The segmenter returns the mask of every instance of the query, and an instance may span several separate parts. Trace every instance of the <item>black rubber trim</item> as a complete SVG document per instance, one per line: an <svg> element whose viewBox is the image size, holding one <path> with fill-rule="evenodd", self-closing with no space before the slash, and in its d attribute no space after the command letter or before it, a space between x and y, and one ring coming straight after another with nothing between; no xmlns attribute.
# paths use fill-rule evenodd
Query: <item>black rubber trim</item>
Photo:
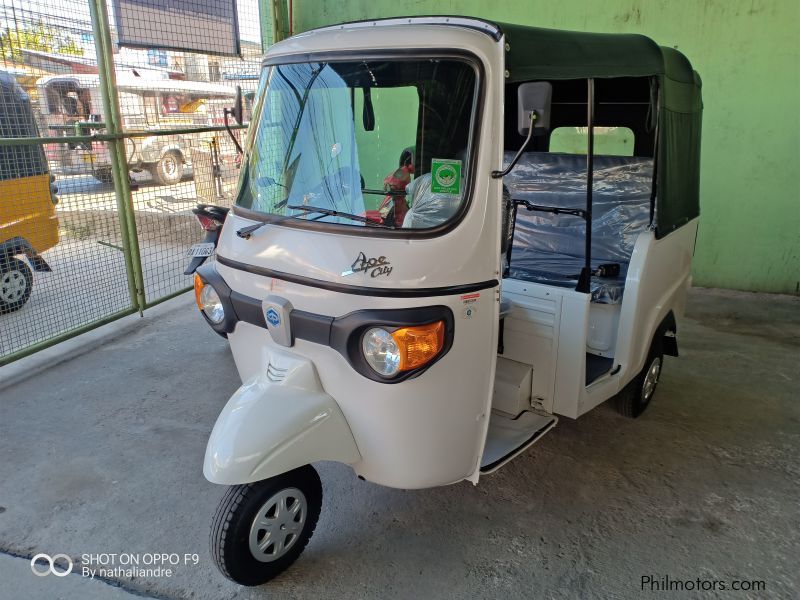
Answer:
<svg viewBox="0 0 800 600"><path fill-rule="evenodd" d="M374 381L393 384L419 376L449 352L454 340L455 320L451 309L443 305L397 309L372 309L358 310L339 317L335 317L299 310L291 310L290 317L293 344L296 338L328 346L339 352L358 373ZM384 377L375 372L366 361L361 350L362 336L371 327L381 327L391 332L401 327L431 324L438 321L445 321L445 332L443 348L435 358L420 368L403 372L391 378ZM238 322L245 322L267 330L261 300L232 290L217 271L214 262L202 266L197 273L206 284L214 287L224 307L225 319L219 324L212 323L201 310L207 323L218 333L223 336L233 332Z"/></svg>
<svg viewBox="0 0 800 600"><path fill-rule="evenodd" d="M244 321L256 325L260 327L267 328L267 324L264 317L261 300L253 298L239 292L231 291L229 300L233 308L233 311L239 321Z"/></svg>
<svg viewBox="0 0 800 600"><path fill-rule="evenodd" d="M218 254L216 261L227 267L271 278L334 292L364 296L379 297L410 298L418 298L442 296L470 293L499 286L499 281L495 279L468 284L427 288L380 288L336 283L283 272L244 263L227 258Z"/></svg>
<svg viewBox="0 0 800 600"><path fill-rule="evenodd" d="M677 324L673 310L669 312L662 321L657 329L656 336L661 336L663 353L668 356L679 357L678 346L676 337L677 331ZM673 335L667 335L671 333Z"/></svg>
<svg viewBox="0 0 800 600"><path fill-rule="evenodd" d="M600 356L586 352L585 377L585 385L589 385L612 370L613 366L613 358Z"/></svg>
<svg viewBox="0 0 800 600"><path fill-rule="evenodd" d="M662 349L664 354L669 356L678 357L679 355L677 340L675 336L664 335L662 338Z"/></svg>
<svg viewBox="0 0 800 600"><path fill-rule="evenodd" d="M224 311L224 318L222 322L218 324L211 321L206 315L204 311L200 310L201 314L211 328L220 335L225 337L234 330L236 323L240 320L234 308L231 297L234 293L216 269L214 263L206 263L197 269L195 275L199 277L206 285L211 285L217 293L222 303Z"/></svg>
<svg viewBox="0 0 800 600"><path fill-rule="evenodd" d="M537 431L529 438L524 442L499 459L485 466L480 467L480 471L483 473L490 471L509 460L510 458L522 448L531 444L540 437L544 435L544 433L552 427L552 421L551 421Z"/></svg>
<svg viewBox="0 0 800 600"><path fill-rule="evenodd" d="M297 338L324 345L330 345L331 328L334 321L334 317L298 310L292 310L290 317L290 325L293 338Z"/></svg>

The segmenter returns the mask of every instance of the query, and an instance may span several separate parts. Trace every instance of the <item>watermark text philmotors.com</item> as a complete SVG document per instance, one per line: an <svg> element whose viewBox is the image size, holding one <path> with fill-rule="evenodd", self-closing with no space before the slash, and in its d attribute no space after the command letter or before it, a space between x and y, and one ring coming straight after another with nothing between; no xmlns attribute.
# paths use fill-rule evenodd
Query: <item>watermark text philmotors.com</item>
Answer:
<svg viewBox="0 0 800 600"><path fill-rule="evenodd" d="M37 554L31 561L31 569L36 576L54 575L62 578L74 571L85 577L111 579L141 577L172 577L181 565L198 565L200 561L199 553L83 553L76 564L67 554L57 554L52 556L45 554Z"/></svg>
<svg viewBox="0 0 800 600"><path fill-rule="evenodd" d="M762 580L748 579L733 579L729 580L712 578L677 578L666 575L641 575L641 590L647 592L659 592L732 591L756 591L761 592L766 591L766 582Z"/></svg>

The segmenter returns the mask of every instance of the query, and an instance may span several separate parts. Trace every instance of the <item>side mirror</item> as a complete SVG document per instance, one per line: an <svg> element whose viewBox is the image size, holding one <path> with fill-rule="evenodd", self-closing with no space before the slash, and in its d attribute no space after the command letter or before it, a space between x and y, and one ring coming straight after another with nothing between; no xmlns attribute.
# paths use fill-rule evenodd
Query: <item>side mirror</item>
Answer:
<svg viewBox="0 0 800 600"><path fill-rule="evenodd" d="M224 108L223 114L224 118L224 124L227 132L236 148L239 155L243 155L243 150L238 140L229 126L228 115L233 116L238 125L243 125L243 100L241 87L237 85L236 88L236 96L233 108Z"/></svg>
<svg viewBox="0 0 800 600"><path fill-rule="evenodd" d="M241 86L237 85L236 88L236 95L235 99L234 106L231 110L231 114L234 118L238 125L243 125L243 117L244 113L243 108L243 99Z"/></svg>
<svg viewBox="0 0 800 600"><path fill-rule="evenodd" d="M535 129L544 130L549 129L552 95L552 84L548 82L528 82L520 85L518 89L518 131L520 135L528 135L531 121L531 112L535 115L533 120Z"/></svg>
<svg viewBox="0 0 800 600"><path fill-rule="evenodd" d="M523 143L509 165L504 170L492 172L492 178L502 178L511 171L529 144L536 130L542 131L549 129L552 93L552 85L548 82L527 82L520 85L518 89L518 133L526 137Z"/></svg>

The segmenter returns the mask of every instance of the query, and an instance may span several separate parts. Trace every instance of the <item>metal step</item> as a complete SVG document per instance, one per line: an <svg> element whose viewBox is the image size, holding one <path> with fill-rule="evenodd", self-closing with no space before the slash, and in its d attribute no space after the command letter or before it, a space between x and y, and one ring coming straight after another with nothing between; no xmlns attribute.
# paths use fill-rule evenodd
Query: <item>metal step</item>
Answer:
<svg viewBox="0 0 800 600"><path fill-rule="evenodd" d="M489 473L496 470L524 451L542 437L554 427L559 419L553 415L542 415L526 411L514 418L495 412L491 414L487 438L481 463L481 473Z"/></svg>

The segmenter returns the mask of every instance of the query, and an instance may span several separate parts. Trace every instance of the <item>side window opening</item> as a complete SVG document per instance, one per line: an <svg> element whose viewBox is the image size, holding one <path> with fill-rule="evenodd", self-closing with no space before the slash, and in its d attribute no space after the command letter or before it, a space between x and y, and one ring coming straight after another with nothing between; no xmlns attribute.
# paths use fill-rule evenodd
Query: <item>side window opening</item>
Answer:
<svg viewBox="0 0 800 600"><path fill-rule="evenodd" d="M513 200L520 200L507 274L513 278L578 289L581 274L585 271L587 255L586 241L587 215L579 213L587 207L587 193L589 80L552 80L552 99L549 128L536 135L516 166L504 180ZM628 263L638 236L650 223L655 139L653 87L651 77L596 79L593 83L593 120L591 250L589 256L592 274L589 289L595 302L615 304L621 300ZM507 163L523 140L517 130L517 83L506 86L505 158ZM548 209L571 209L568 213Z"/></svg>

